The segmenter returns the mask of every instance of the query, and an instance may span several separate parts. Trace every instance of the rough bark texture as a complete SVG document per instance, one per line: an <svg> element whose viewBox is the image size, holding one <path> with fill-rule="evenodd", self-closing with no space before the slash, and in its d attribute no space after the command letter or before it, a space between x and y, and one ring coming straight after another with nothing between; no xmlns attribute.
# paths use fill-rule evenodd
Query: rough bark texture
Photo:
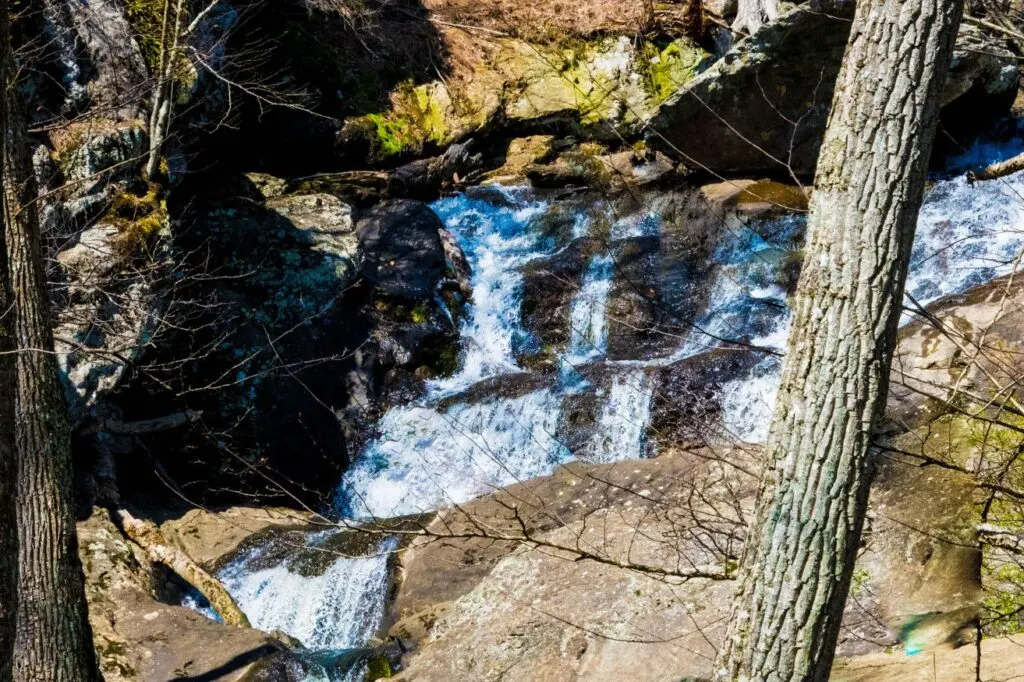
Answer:
<svg viewBox="0 0 1024 682"><path fill-rule="evenodd" d="M907 268L939 107L940 94L962 12L963 0L862 0L858 4L818 168L809 221L805 265L793 306L793 323L783 377L766 452L768 464L741 569L740 586L727 641L717 667L719 680L828 680L865 514L871 471L869 447L872 428L884 405Z"/></svg>
<svg viewBox="0 0 1024 682"><path fill-rule="evenodd" d="M14 357L11 353L14 347L14 319L11 293L8 281L6 239L0 233L0 682L10 682L12 673L17 595L17 540L15 520L15 483L16 469L14 445L14 398L15 392ZM7 130L7 83L10 70L11 54L10 10L7 2L0 6L0 101L0 130ZM4 223L9 220L6 204L0 194ZM3 163L0 159L0 187L3 186L4 174Z"/></svg>
<svg viewBox="0 0 1024 682"><path fill-rule="evenodd" d="M43 276L35 182L31 166L23 119L12 97L5 97L7 128L3 146L4 202L9 219L5 223L10 283L16 308L15 339L19 352L16 356L15 430L18 560L18 594L16 648L14 659L14 679L20 682L92 682L100 680L93 648L75 529L70 432L53 344Z"/></svg>
<svg viewBox="0 0 1024 682"><path fill-rule="evenodd" d="M119 522L125 534L145 550L151 561L166 566L199 590L221 617L225 624L240 627L251 627L249 620L222 584L202 568L184 552L170 545L159 529L154 523L137 519L125 510L119 510L117 514Z"/></svg>
<svg viewBox="0 0 1024 682"><path fill-rule="evenodd" d="M742 34L754 34L761 26L775 21L779 17L778 0L739 0L737 8L737 15L732 25L733 30Z"/></svg>

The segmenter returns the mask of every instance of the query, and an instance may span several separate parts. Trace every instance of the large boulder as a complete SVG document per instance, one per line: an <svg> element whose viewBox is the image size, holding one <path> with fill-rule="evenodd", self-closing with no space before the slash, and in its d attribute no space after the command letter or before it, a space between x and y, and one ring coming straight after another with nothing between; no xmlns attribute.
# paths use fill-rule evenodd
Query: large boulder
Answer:
<svg viewBox="0 0 1024 682"><path fill-rule="evenodd" d="M142 440L177 484L207 480L206 494L216 495L221 483L281 497L281 487L262 475L258 466L265 465L291 482L322 490L338 479L347 461L346 442L338 413L346 407L348 394L343 378L352 361L352 352L365 341L370 322L341 302L349 297L360 298L351 289L357 277L360 254L351 207L332 195L320 194L264 198L253 183L240 175L213 180L208 177L182 189L183 204L171 203L175 252L172 300L132 382L116 398L126 420L145 420L188 409L204 416L197 428L142 436ZM143 489L154 481L150 470L128 457L118 461L123 490ZM180 453L198 451L204 455L183 457Z"/></svg>
<svg viewBox="0 0 1024 682"><path fill-rule="evenodd" d="M445 272L445 255L441 235L444 225L438 216L427 206L419 202L398 200L387 202L365 212L360 219L358 226L359 243L363 253L363 261L360 273L382 295L411 299L428 298L435 294Z"/></svg>
<svg viewBox="0 0 1024 682"><path fill-rule="evenodd" d="M854 3L838 3L828 14L798 6L737 45L713 66L672 95L650 120L650 143L694 169L727 174L764 173L812 175L814 170L849 32ZM945 106L971 91L974 114L987 101L1006 112L1016 92L1017 68L1016 58L995 38L966 25L962 29L942 101Z"/></svg>
<svg viewBox="0 0 1024 682"><path fill-rule="evenodd" d="M171 197L176 258L171 280L174 294L131 383L116 395L125 421L151 420L173 413L200 415L193 428L140 436L168 477L183 486L202 480L207 502L236 503L238 491L286 501L283 484L317 507L339 481L351 455L360 449L385 401L409 400L422 391L424 379L455 368L460 311L470 292L469 267L460 248L428 205L411 201L390 201L361 211L334 195L307 187L300 193L285 193L287 184L268 175L197 177ZM123 490L141 490L154 483L152 468L127 456L117 462Z"/></svg>
<svg viewBox="0 0 1024 682"><path fill-rule="evenodd" d="M479 132L489 132L502 127L521 129L541 126L554 122L580 126L600 137L614 138L616 132L635 131L665 98L696 75L704 65L707 53L692 41L681 37L662 47L652 41L612 35L587 37L566 48L556 43L533 43L519 38L500 36L481 42L467 43L463 35L453 35L450 44L457 53L449 64L454 74L418 85L402 85L391 92L389 105L378 112L347 120L338 141L348 151L368 149L371 157L384 158L417 153L427 147L444 147ZM441 33L452 32L442 26Z"/></svg>
<svg viewBox="0 0 1024 682"><path fill-rule="evenodd" d="M102 673L106 682L163 682L174 679L241 681L259 679L269 682L296 682L306 678L306 665L270 635L254 629L230 627L214 621L195 611L159 600L154 595L165 594L168 576L164 569L150 563L145 553L133 543L125 539L103 510L95 510L88 520L78 523L78 544L84 570L90 622Z"/></svg>
<svg viewBox="0 0 1024 682"><path fill-rule="evenodd" d="M160 323L160 313L164 305L164 290L158 281L169 268L164 250L157 248L149 252L145 268L133 267L130 256L121 249L122 229L110 222L101 222L79 234L73 243L57 253L58 270L51 279L51 289L57 302L54 335L55 348L65 381L72 423L77 424L91 414L111 391L118 387L128 369L139 360ZM163 217L157 216L157 230L163 230Z"/></svg>

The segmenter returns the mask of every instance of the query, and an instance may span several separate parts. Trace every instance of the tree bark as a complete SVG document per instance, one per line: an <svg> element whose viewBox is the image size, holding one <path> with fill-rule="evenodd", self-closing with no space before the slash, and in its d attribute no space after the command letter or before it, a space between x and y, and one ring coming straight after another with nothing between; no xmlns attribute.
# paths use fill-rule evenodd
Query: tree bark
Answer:
<svg viewBox="0 0 1024 682"><path fill-rule="evenodd" d="M78 553L74 513L70 430L55 356L43 275L35 181L31 165L24 121L14 97L15 89L8 84L4 98L7 117L3 150L5 220L9 278L16 310L15 321L16 358L15 429L18 560L18 597L16 649L13 659L14 679L20 682L96 682L100 681L88 618L83 576Z"/></svg>
<svg viewBox="0 0 1024 682"><path fill-rule="evenodd" d="M740 34L751 35L764 25L775 21L779 17L778 0L739 0L737 8L737 15L732 25L733 30Z"/></svg>
<svg viewBox="0 0 1024 682"><path fill-rule="evenodd" d="M184 552L171 546L154 523L137 519L125 510L118 510L116 514L124 533L146 551L151 561L166 566L199 590L228 626L251 627L249 620L222 584L202 568Z"/></svg>
<svg viewBox="0 0 1024 682"><path fill-rule="evenodd" d="M739 588L726 643L715 670L719 680L828 680L862 529L872 469L869 446L873 426L884 406L908 263L939 109L939 98L962 13L963 0L860 0L836 90L811 201L804 268L794 301L792 327L779 395L766 448L766 469L741 568Z"/></svg>
<svg viewBox="0 0 1024 682"><path fill-rule="evenodd" d="M0 682L12 682L17 604L17 545L15 488L16 466L14 440L15 396L14 317L13 299L8 280L6 238L0 233ZM7 103L10 91L7 85L12 69L12 54L9 4L5 2L0 7L0 112L0 131L8 128ZM12 217L0 192L0 205L3 209L3 218L5 225ZM0 188L5 178L4 165L0 156Z"/></svg>

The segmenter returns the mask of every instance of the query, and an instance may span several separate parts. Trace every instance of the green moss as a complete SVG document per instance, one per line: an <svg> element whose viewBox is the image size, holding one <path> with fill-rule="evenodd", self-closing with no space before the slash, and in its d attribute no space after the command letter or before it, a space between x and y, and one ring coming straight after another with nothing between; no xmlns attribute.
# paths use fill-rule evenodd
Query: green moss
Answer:
<svg viewBox="0 0 1024 682"><path fill-rule="evenodd" d="M367 670L365 678L366 682L370 682L381 679L391 679L393 674L390 664L386 657L378 656L367 661Z"/></svg>
<svg viewBox="0 0 1024 682"><path fill-rule="evenodd" d="M144 59L151 74L156 74L160 69L161 38L165 4L164 0L125 0L125 15L138 43ZM187 57L182 51L178 56L174 69L174 78L180 87L176 88L179 103L185 103L198 75ZM189 22L188 3L185 3L185 11L180 23L186 27ZM170 26L172 30L174 25L173 6L170 18Z"/></svg>
<svg viewBox="0 0 1024 682"><path fill-rule="evenodd" d="M374 151L376 156L384 157L397 155L402 153L414 145L414 137L412 131L412 123L403 117L387 114L378 114L367 114L364 119L373 125L376 143Z"/></svg>
<svg viewBox="0 0 1024 682"><path fill-rule="evenodd" d="M645 58L644 69L651 96L655 104L660 104L678 91L680 87L694 78L698 73L708 54L689 39L681 38L670 43L662 50L650 43L644 45L641 56Z"/></svg>
<svg viewBox="0 0 1024 682"><path fill-rule="evenodd" d="M115 245L115 255L121 260L131 260L147 251L167 224L168 216L166 204L160 187L154 183L149 183L142 194L127 191L115 197L108 212L102 220L118 227L118 235Z"/></svg>

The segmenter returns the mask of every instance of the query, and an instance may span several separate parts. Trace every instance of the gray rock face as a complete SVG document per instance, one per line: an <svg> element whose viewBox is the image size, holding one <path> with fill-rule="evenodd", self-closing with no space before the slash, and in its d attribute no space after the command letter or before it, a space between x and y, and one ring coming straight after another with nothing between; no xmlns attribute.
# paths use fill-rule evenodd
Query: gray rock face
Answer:
<svg viewBox="0 0 1024 682"><path fill-rule="evenodd" d="M80 234L74 245L56 254L62 278L56 286L59 295L54 333L55 346L68 391L70 413L74 423L81 421L105 394L118 385L128 367L139 359L156 327L163 302L156 283L161 267L157 256L149 268L139 269L127 267L117 255L115 243L119 232L117 226L101 223Z"/></svg>
<svg viewBox="0 0 1024 682"><path fill-rule="evenodd" d="M339 272L339 285L354 276L359 255L359 244L354 227L352 208L334 196L325 194L284 196L268 199L266 206L304 233L312 250L323 254L346 273Z"/></svg>
<svg viewBox="0 0 1024 682"><path fill-rule="evenodd" d="M789 165L797 174L813 174L847 38L854 3L841 3L830 13L818 13L799 6L737 45L718 62L667 100L649 122L656 134L650 135L650 143L692 168L722 173L784 173ZM947 105L976 86L992 97L1008 96L1007 108L1016 87L1017 62L999 41L965 25L958 40L956 56L942 101Z"/></svg>
<svg viewBox="0 0 1024 682"><path fill-rule="evenodd" d="M62 86L65 92L64 108L73 111L87 104L111 117L127 120L137 118L144 100L140 95L148 79L143 57L126 17L122 3L115 0L94 0L70 3L47 0L43 4L48 33L53 37L51 48L56 50L55 57L62 70Z"/></svg>

